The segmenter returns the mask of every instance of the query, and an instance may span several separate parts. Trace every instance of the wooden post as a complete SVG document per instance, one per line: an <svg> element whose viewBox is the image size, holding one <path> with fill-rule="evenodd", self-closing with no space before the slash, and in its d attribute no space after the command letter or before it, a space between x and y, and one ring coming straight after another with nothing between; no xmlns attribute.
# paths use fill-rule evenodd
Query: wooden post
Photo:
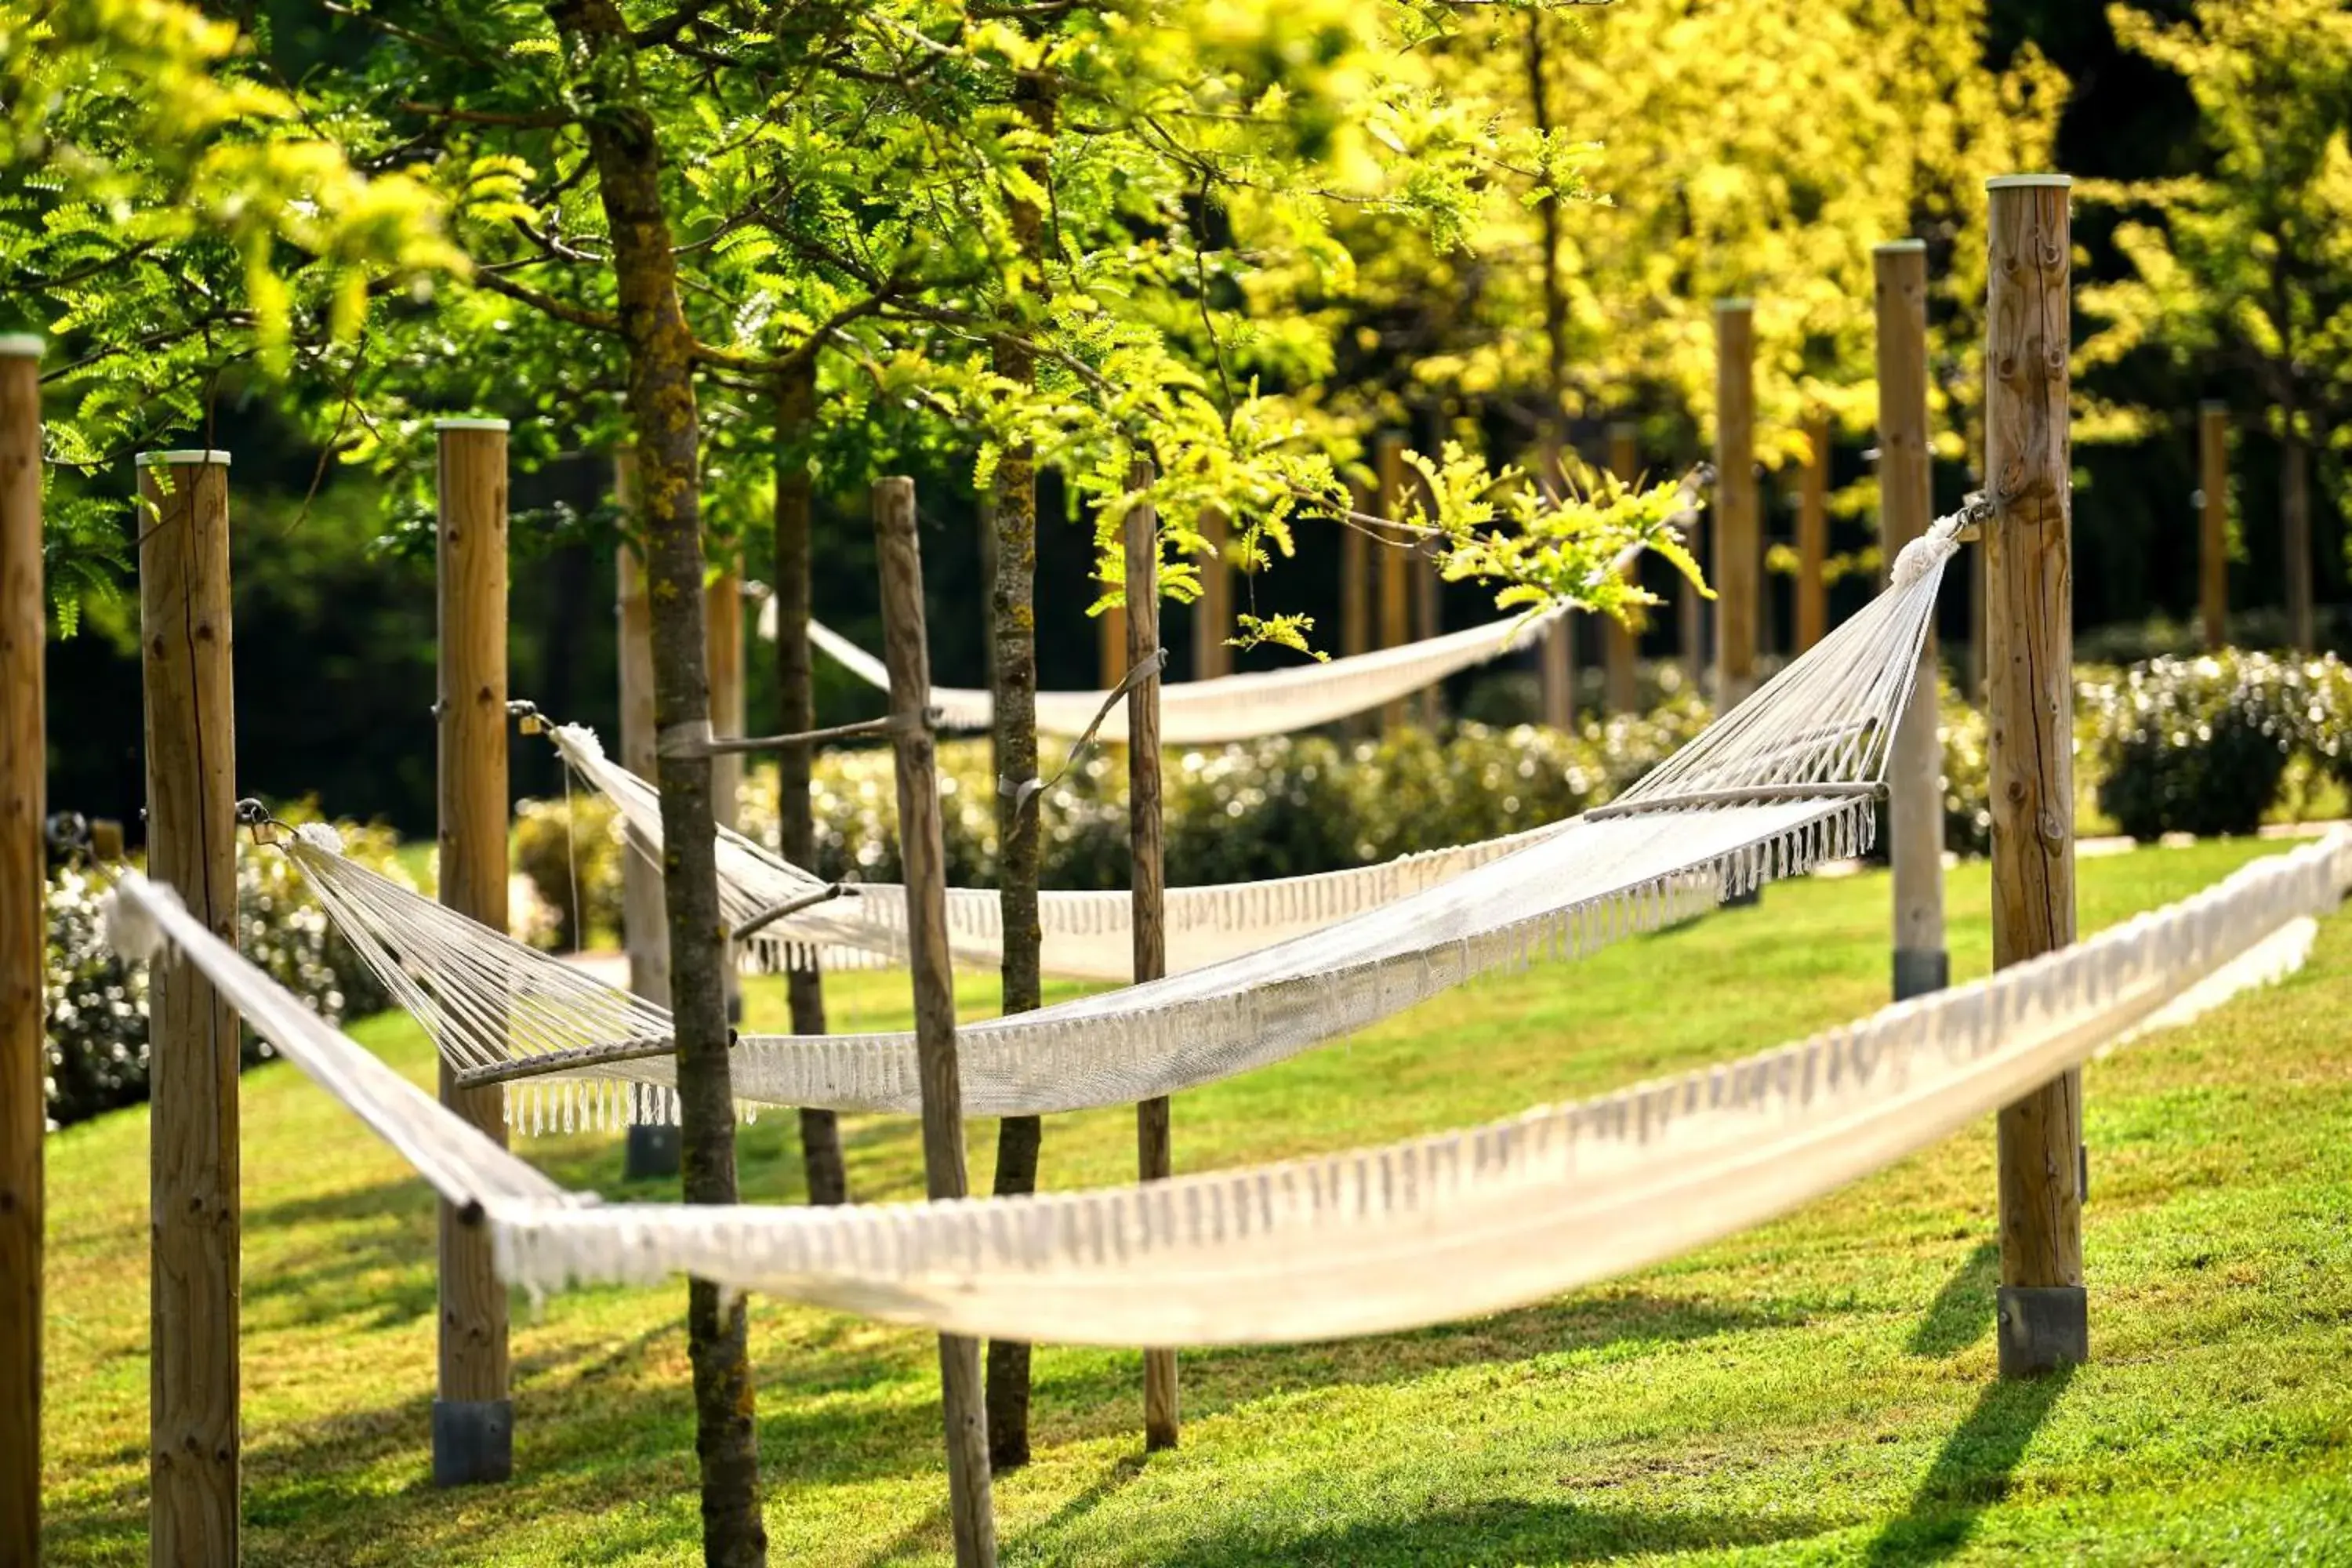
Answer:
<svg viewBox="0 0 2352 1568"><path fill-rule="evenodd" d="M2296 412L2290 408L2285 415L2285 429L2281 450L2281 492L2284 582L2290 647L2306 655L2317 649L2315 605L2308 441L2296 426Z"/></svg>
<svg viewBox="0 0 2352 1568"><path fill-rule="evenodd" d="M1341 653L1349 657L1368 652L1373 648L1370 595L1372 541L1361 524L1345 526L1341 531ZM1378 501L1358 489L1351 497L1353 507L1360 513L1371 513Z"/></svg>
<svg viewBox="0 0 2352 1568"><path fill-rule="evenodd" d="M802 359L779 378L776 410L776 468L772 521L775 633L776 721L779 734L802 733L815 728L814 685L807 628L811 612L815 484L804 454L815 424L816 367ZM816 864L815 838L810 785L815 746L783 746L777 753L779 848L788 861L806 868ZM836 1113L833 1110L803 1107L798 1112L803 1170L811 1205L845 1204L848 1193ZM810 954L811 963L786 969L785 988L791 1032L811 1036L827 1033L822 973ZM993 515L987 533L988 581L993 582ZM991 679L994 684L995 662L992 645ZM982 504L992 514L992 493ZM992 635L997 619L991 601Z"/></svg>
<svg viewBox="0 0 2352 1568"><path fill-rule="evenodd" d="M912 723L894 740L900 847L908 895L908 935L918 1039L923 1148L928 1195L934 1201L964 1198L967 1187L950 960L947 930L943 835L934 738L919 722L929 706L929 660L913 480L887 477L875 483L873 501L892 714ZM950 1518L959 1568L983 1568L997 1560L978 1341L945 1334L939 1341L950 1496Z"/></svg>
<svg viewBox="0 0 2352 1568"><path fill-rule="evenodd" d="M619 699L619 759L623 766L651 783L658 780L650 610L644 561L634 544L625 541L616 552ZM633 993L666 1008L670 1001L667 917L659 871L633 843L622 855L624 937ZM624 1153L624 1176L630 1180L676 1176L680 1171L680 1129L666 1125L635 1125L626 1131ZM636 453L625 447L615 454L614 500L634 525L636 485Z"/></svg>
<svg viewBox="0 0 2352 1568"><path fill-rule="evenodd" d="M1543 634L1538 645L1539 716L1544 726L1564 731L1573 728L1576 678L1573 615L1572 610L1555 619ZM1547 420L1538 440L1536 481L1542 495L1556 500L1565 495L1566 479L1561 445L1557 428Z"/></svg>
<svg viewBox="0 0 2352 1568"><path fill-rule="evenodd" d="M727 735L745 733L743 582L738 566L730 562L713 577L705 593L706 658L710 689L711 718L714 733ZM715 815L720 825L731 828L739 826L744 758L739 753L711 758Z"/></svg>
<svg viewBox="0 0 2352 1568"><path fill-rule="evenodd" d="M1604 697L1609 712L1631 713L1640 707L1638 671L1638 633L1635 626L1609 616L1603 626ZM1609 432L1609 459L1612 472L1619 481L1632 486L1640 476L1638 426L1629 422L1612 423ZM1629 578L1638 575L1638 563L1628 563L1621 574Z"/></svg>
<svg viewBox="0 0 2352 1568"><path fill-rule="evenodd" d="M1825 579L1828 537L1827 497L1831 429L1826 415L1815 412L1804 423L1810 455L1801 474L1797 527L1798 575L1795 589L1794 653L1801 654L1817 644L1827 632L1827 590Z"/></svg>
<svg viewBox="0 0 2352 1568"><path fill-rule="evenodd" d="M1412 636L1416 641L1436 637L1442 630L1442 583L1435 541L1420 541L1412 545L1407 558L1413 589ZM1433 734L1444 721L1444 689L1442 682L1433 682L1419 692L1419 722ZM1565 639L1571 635L1571 623L1565 618L1554 624Z"/></svg>
<svg viewBox="0 0 2352 1568"><path fill-rule="evenodd" d="M1994 963L2005 967L2070 944L2076 937L2072 708L2071 443L2069 423L2070 229L2067 177L2040 174L1990 180L1986 367L1987 487L1995 512L1985 531ZM1998 1117L2001 1284L1999 1292L1999 1360L2002 1377L2033 1375L2088 1359L2081 1234L2081 1071L2075 1069L2002 1110Z"/></svg>
<svg viewBox="0 0 2352 1568"><path fill-rule="evenodd" d="M1717 344L1716 446L1717 489L1712 528L1714 549L1710 574L1716 592L1716 696L1718 711L1727 711L1748 698L1754 686L1761 563L1754 447L1753 341L1752 302L1744 300L1724 300L1715 305Z"/></svg>
<svg viewBox="0 0 2352 1568"><path fill-rule="evenodd" d="M2217 400L2200 404L2199 427L2200 482L2200 613L2203 647L2217 650L2228 644L2228 468L2229 417L2227 405Z"/></svg>
<svg viewBox="0 0 2352 1568"><path fill-rule="evenodd" d="M1942 797L1936 641L1931 620L1907 707L1896 730L1888 766L1888 833L1893 889L1893 994L1896 1001L1943 988L1949 982L1942 895ZM1932 520L1932 470L1929 452L1926 334L1927 268L1925 243L1912 238L1880 246L1874 250L1877 336L1878 433L1882 585L1901 549L1924 532Z"/></svg>
<svg viewBox="0 0 2352 1568"><path fill-rule="evenodd" d="M1226 552L1230 540L1230 521L1222 508L1205 508L1200 519L1201 532L1213 547L1213 553L1200 564L1202 593L1193 609L1194 647L1193 679L1216 679L1232 673L1232 649L1227 641L1234 635L1234 568Z"/></svg>
<svg viewBox="0 0 2352 1568"><path fill-rule="evenodd" d="M166 959L152 969L150 1006L152 1265L151 1288L151 1562L159 1565L238 1560L239 1025L236 1015L194 966ZM179 893L190 912L224 942L236 942L235 743L226 452L171 451L139 454L142 519L139 562L145 721L148 876Z"/></svg>
<svg viewBox="0 0 2352 1568"><path fill-rule="evenodd" d="M40 1425L44 1226L46 860L44 845L46 740L44 668L46 623L42 546L42 437L38 363L44 345L37 336L0 335L0 1563L36 1564L40 1552Z"/></svg>
<svg viewBox="0 0 2352 1568"><path fill-rule="evenodd" d="M738 565L730 559L712 578L705 591L706 665L709 685L710 713L714 734L739 735L745 732L745 664L742 579ZM744 757L739 753L711 758L714 819L720 827L732 828L739 826L744 767ZM730 1025L742 1021L740 973L730 950L724 972L727 1015Z"/></svg>
<svg viewBox="0 0 2352 1568"><path fill-rule="evenodd" d="M1379 557L1379 591L1380 616L1378 646L1384 648L1401 647L1410 640L1409 620L1411 594L1407 574L1417 556L1404 545L1402 534L1391 532L1383 540ZM1375 444L1375 465L1378 482L1378 515L1392 521L1402 515L1404 481L1403 446L1401 437L1385 433ZM1408 709L1406 698L1396 698L1382 706L1382 731L1392 735L1405 725Z"/></svg>
<svg viewBox="0 0 2352 1568"><path fill-rule="evenodd" d="M1097 618L1098 655L1098 689L1106 691L1115 689L1126 675L1128 652L1127 613L1123 607L1112 606ZM1114 580L1107 574L1097 579L1102 588L1111 586Z"/></svg>
<svg viewBox="0 0 2352 1568"><path fill-rule="evenodd" d="M1704 601L1696 586L1678 576L1674 588L1676 609L1676 634L1685 688L1695 695L1706 694L1705 677L1708 665L1706 634L1707 622ZM1696 560L1706 560L1705 545L1717 531L1710 509L1693 511L1685 542Z"/></svg>
<svg viewBox="0 0 2352 1568"><path fill-rule="evenodd" d="M438 897L443 904L503 933L509 929L508 541L508 423L498 419L438 420L437 579L439 673L437 698ZM511 1475L512 1415L509 1386L508 1300L495 1269L487 1229L444 1200L439 1205L438 1392L432 1411L432 1476L436 1487L504 1480ZM505 1142L503 1089L462 1089L446 1058L440 1068L440 1100L496 1142Z"/></svg>
<svg viewBox="0 0 2352 1568"><path fill-rule="evenodd" d="M1165 883L1159 680L1142 680L1128 696L1129 813L1132 877L1133 979L1138 983L1161 978L1166 973L1164 913ZM1149 500L1138 499L1125 518L1125 557L1129 668L1137 668L1159 647L1158 531L1156 510ZM1177 1358L1173 1350L1144 1351L1146 1451L1173 1448L1178 1443L1180 1415ZM1139 1180L1162 1181L1172 1174L1171 1104L1164 1095L1138 1103ZM1130 468L1129 488L1140 495L1153 483L1153 465L1139 458Z"/></svg>

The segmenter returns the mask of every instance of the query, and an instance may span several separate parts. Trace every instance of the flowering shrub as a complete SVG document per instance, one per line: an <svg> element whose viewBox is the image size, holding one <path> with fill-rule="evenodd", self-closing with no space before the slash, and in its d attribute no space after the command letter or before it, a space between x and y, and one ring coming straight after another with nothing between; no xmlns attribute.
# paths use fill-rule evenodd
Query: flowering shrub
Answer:
<svg viewBox="0 0 2352 1568"><path fill-rule="evenodd" d="M513 844L513 867L537 895L519 928L523 938L553 952L588 946L598 936L617 936L622 921L621 865L625 850L618 812L603 797L583 787L574 787L564 799L518 803Z"/></svg>
<svg viewBox="0 0 2352 1568"><path fill-rule="evenodd" d="M2343 773L2347 751L2346 726L2352 719L2346 668L2332 656L2300 660L2255 652L2225 650L2191 658L2162 657L2083 683L2077 694L2099 770L2098 803L2126 833L2145 840L2173 831L2206 835L2252 833L2278 798L2289 764L2299 753Z"/></svg>
<svg viewBox="0 0 2352 1568"><path fill-rule="evenodd" d="M100 870L70 862L53 870L47 893L48 924L44 982L47 1010L46 1097L49 1124L60 1127L146 1098L148 1083L147 966L120 963L105 941L100 901L110 878ZM243 954L332 1022L384 1009L391 1002L307 893L291 862L274 850L239 844L237 944ZM339 824L347 853L390 875L400 876L390 830ZM270 1048L247 1030L240 1050L246 1066L268 1058ZM316 816L309 808L294 807L289 817Z"/></svg>

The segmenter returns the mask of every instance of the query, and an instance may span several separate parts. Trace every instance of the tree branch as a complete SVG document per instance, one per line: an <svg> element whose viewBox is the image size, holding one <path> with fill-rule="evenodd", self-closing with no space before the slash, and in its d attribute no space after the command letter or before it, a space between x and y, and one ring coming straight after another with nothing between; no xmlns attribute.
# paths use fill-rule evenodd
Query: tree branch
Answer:
<svg viewBox="0 0 2352 1568"><path fill-rule="evenodd" d="M402 100L395 107L402 112L450 121L522 129L553 129L579 122L579 116L562 110L545 110L530 114L512 112L469 110L457 107Z"/></svg>
<svg viewBox="0 0 2352 1568"><path fill-rule="evenodd" d="M620 329L617 318L612 314L578 306L508 278L487 267L477 267L472 280L479 286L525 304L555 320L588 330L606 333L617 333Z"/></svg>

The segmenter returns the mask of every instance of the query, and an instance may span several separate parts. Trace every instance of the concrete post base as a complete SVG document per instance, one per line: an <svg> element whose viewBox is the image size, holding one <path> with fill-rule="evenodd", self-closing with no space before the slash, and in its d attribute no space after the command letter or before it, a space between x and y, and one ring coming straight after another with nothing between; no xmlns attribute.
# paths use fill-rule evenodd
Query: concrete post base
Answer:
<svg viewBox="0 0 2352 1568"><path fill-rule="evenodd" d="M2088 1362L2087 1300L2084 1287L2015 1287L2003 1285L1996 1291L1999 1373L2003 1380L2034 1377Z"/></svg>
<svg viewBox="0 0 2352 1568"><path fill-rule="evenodd" d="M1949 985L1949 955L1943 950L1914 950L1896 948L1893 952L1893 999L1898 1002L1945 989Z"/></svg>
<svg viewBox="0 0 2352 1568"><path fill-rule="evenodd" d="M464 1401L435 1399L431 1417L433 1484L439 1488L506 1481L510 1478L512 1466L512 1415L510 1400Z"/></svg>

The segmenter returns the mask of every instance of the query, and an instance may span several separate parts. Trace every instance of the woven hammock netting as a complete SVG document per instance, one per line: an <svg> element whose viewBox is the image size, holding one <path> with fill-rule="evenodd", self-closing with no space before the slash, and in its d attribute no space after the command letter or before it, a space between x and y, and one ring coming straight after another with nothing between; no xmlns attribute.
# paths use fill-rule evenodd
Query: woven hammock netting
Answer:
<svg viewBox="0 0 2352 1568"><path fill-rule="evenodd" d="M500 1276L530 1290L690 1276L950 1332L1069 1342L1176 1346L1309 1340L1397 1330L1508 1308L1667 1257L1766 1219L1922 1148L2134 1033L2168 1025L2296 965L2352 880L2352 827L2245 868L2200 894L2062 950L1780 1049L1589 1100L1403 1143L1105 1190L1013 1198L822 1208L604 1204L562 1188L343 1036L190 916L172 890L126 872L108 907L117 951L199 969L255 1030L388 1142L446 1199L490 1227ZM1914 682L1937 579L1955 547L1948 522L1903 552L1888 592L1618 802L1378 909L1173 977L956 1031L954 1045L968 1113L1055 1110L1140 1099L1225 1076L1347 1032L1537 951L1585 949L1865 842L1892 724ZM668 1045L666 1016L351 866L324 832L307 828L289 847L341 924L457 1063L557 1071L566 1112L643 1114L669 1089L667 1060L628 1055ZM918 1110L909 1036L745 1039L733 1055L739 1093L786 1104Z"/></svg>
<svg viewBox="0 0 2352 1568"><path fill-rule="evenodd" d="M814 1208L603 1203L562 1189L334 1029L188 914L173 891L127 872L111 896L109 928L118 952L195 966L252 1027L396 1150L445 1199L490 1227L500 1277L534 1292L591 1283L651 1283L679 1274L950 1332L1073 1343L1186 1345L1304 1341L1405 1329L1510 1308L1666 1258L1771 1217L1937 1141L2132 1033L2168 1025L2296 965L2352 880L2352 828L2246 868L2202 893L2065 949L1777 1050L1587 1101L1399 1144L1118 1188L1030 1197Z"/></svg>
<svg viewBox="0 0 2352 1568"><path fill-rule="evenodd" d="M1218 891L1246 950L1169 977L961 1028L958 1058L965 1109L972 1115L1039 1114L1129 1102L1220 1080L1359 1031L1482 973L1544 953L1575 955L1709 909L1721 898L1864 849L1871 838L1888 741L1916 675L1941 571L1958 547L1948 521L1905 551L1889 590L1612 805L1547 830L1459 852L1454 873L1295 935L1300 912L1264 886ZM674 1119L675 1062L658 1048L670 1031L663 1011L376 877L334 852L331 831L309 827L288 847L337 924L462 1074L527 1069L531 1083L509 1100L509 1120L524 1130ZM742 1104L913 1112L920 1102L912 1032L744 1037L733 1053L733 1088ZM842 900L791 919L791 941L898 953L904 950L904 897ZM721 834L719 860L730 921L814 880L737 835ZM623 801L654 799L651 787L607 763L590 775ZM872 916L896 910L896 927Z"/></svg>
<svg viewBox="0 0 2352 1568"><path fill-rule="evenodd" d="M1289 733L1360 713L1528 646L1564 611L1555 609L1326 662L1164 685L1160 698L1162 742L1172 745L1205 745ZM1067 739L1087 733L1103 710L1108 691L1038 691L1034 705L1039 734ZM986 689L933 687L930 703L944 729L983 731L992 724L993 699ZM880 659L820 622L809 622L810 641L856 678L887 691L887 671ZM1114 707L1097 731L1107 742L1125 742L1127 720L1123 707ZM774 600L761 612L761 635L774 637Z"/></svg>
<svg viewBox="0 0 2352 1568"><path fill-rule="evenodd" d="M1185 973L1381 908L1507 855L1559 829L1553 825L1503 837L1336 871L1244 883L1176 887L1167 889L1162 908L1170 973ZM762 928L744 946L744 957L761 967L863 968L902 963L906 956L907 902L903 884L864 883L816 909ZM1040 894L1041 964L1048 974L1081 980L1123 982L1132 977L1132 896L1124 890L1047 891ZM822 880L741 833L722 828L717 845L722 912L732 929L743 927L766 910L824 890ZM549 734L570 770L615 805L626 826L627 843L658 872L663 833L658 789L607 756L593 730L558 725ZM950 888L947 904L950 947L955 963L974 969L996 970L1003 959L1002 906L995 889Z"/></svg>

